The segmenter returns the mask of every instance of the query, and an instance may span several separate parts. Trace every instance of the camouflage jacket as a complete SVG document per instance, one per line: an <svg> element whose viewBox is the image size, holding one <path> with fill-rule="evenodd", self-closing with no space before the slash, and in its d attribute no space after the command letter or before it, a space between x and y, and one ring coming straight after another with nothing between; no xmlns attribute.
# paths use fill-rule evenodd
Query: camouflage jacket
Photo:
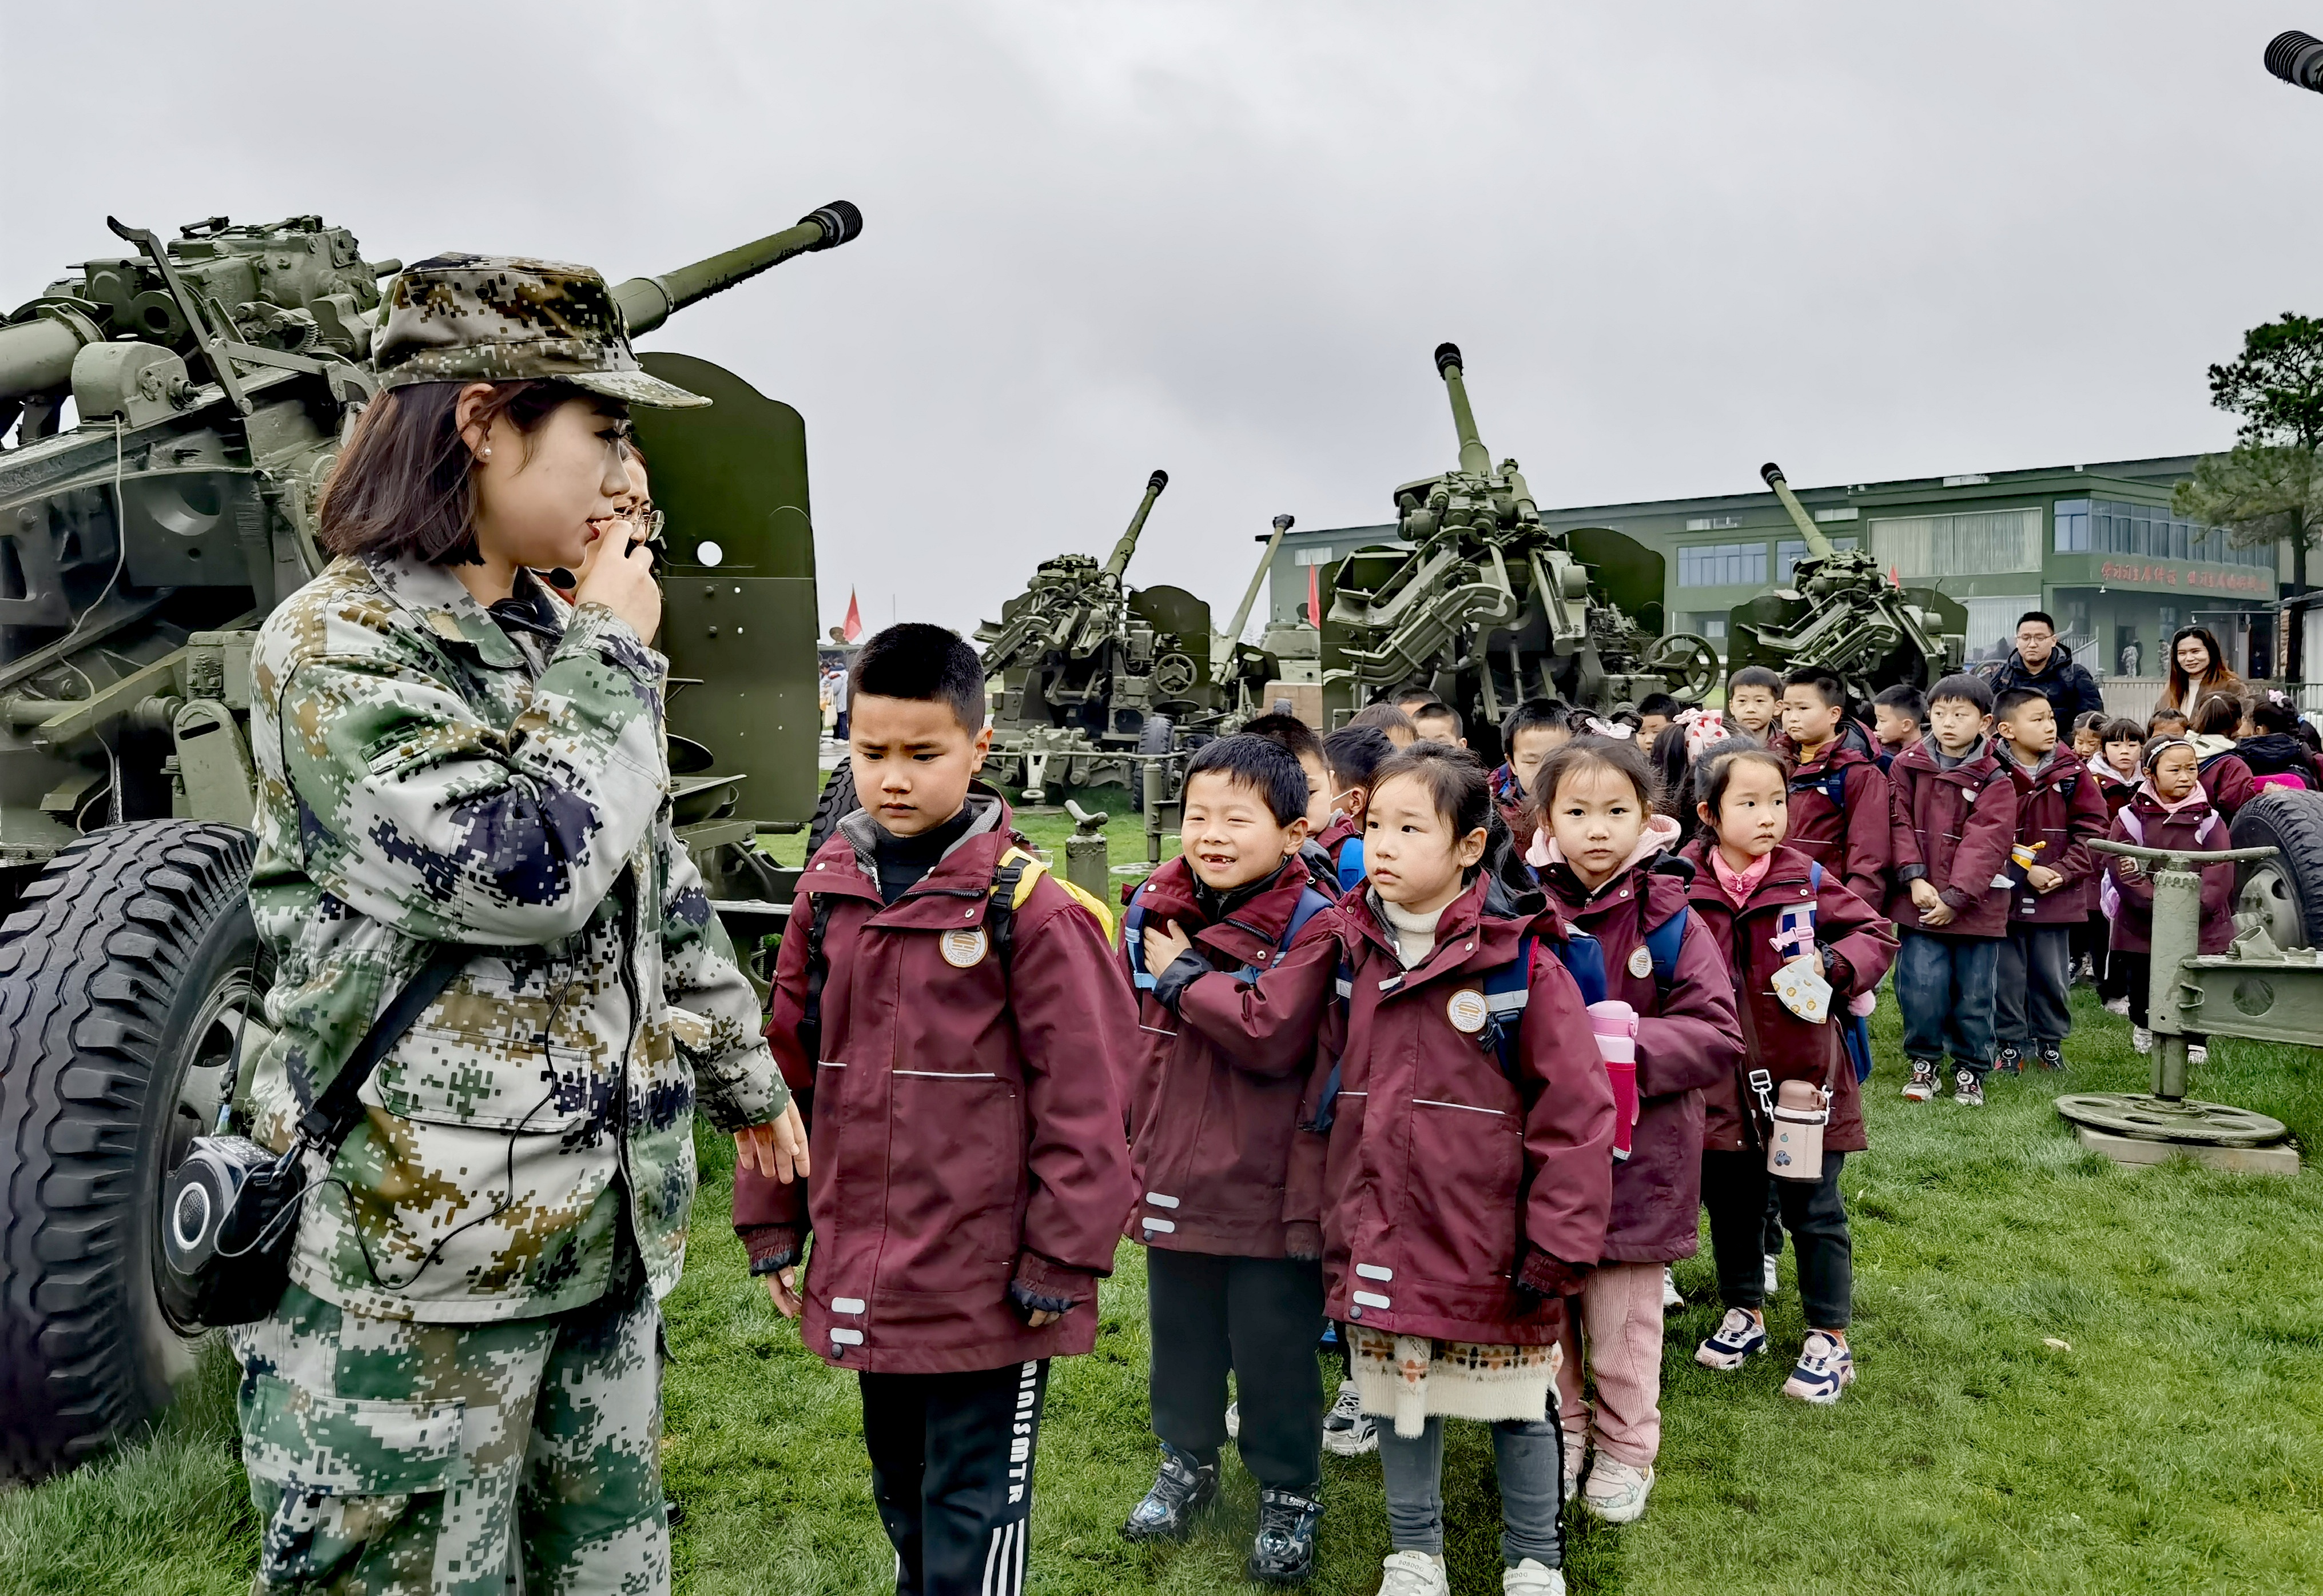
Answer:
<svg viewBox="0 0 2323 1596"><path fill-rule="evenodd" d="M252 739L262 787L252 895L260 935L278 963L253 1084L261 1141L289 1147L293 1125L437 940L471 945L473 957L381 1062L360 1095L368 1111L306 1200L291 1267L292 1280L327 1301L371 1316L459 1324L558 1313L601 1294L623 1229L634 1235L657 1298L678 1280L695 1176L691 1123L697 1088L714 1123L727 1131L773 1118L788 1098L758 1032L758 1004L672 825L662 702L666 661L608 610L548 600L564 632L513 641L449 571L407 561L340 559L278 609L261 629L252 663Z"/></svg>

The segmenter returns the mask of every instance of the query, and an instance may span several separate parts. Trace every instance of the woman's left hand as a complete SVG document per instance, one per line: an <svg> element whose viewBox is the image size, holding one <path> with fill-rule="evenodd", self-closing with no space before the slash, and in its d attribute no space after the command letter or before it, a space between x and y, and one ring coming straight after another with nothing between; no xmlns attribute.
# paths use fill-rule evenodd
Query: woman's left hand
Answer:
<svg viewBox="0 0 2323 1596"><path fill-rule="evenodd" d="M809 1174L809 1151L805 1131L794 1099L776 1120L734 1133L739 1167L754 1169L767 1177L785 1184Z"/></svg>

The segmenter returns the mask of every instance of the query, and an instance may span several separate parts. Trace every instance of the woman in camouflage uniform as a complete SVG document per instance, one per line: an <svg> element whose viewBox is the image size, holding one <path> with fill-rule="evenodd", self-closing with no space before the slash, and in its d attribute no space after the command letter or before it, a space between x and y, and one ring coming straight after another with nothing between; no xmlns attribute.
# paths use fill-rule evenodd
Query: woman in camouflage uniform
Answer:
<svg viewBox="0 0 2323 1596"><path fill-rule="evenodd" d="M376 358L385 390L361 419L323 498L319 536L337 560L268 619L252 656L252 739L262 786L252 904L279 970L266 1006L274 1032L255 1069L260 1137L278 1148L406 981L443 942L473 949L451 983L384 1055L361 1094L367 1114L316 1178L299 1218L288 1290L272 1314L236 1333L244 1458L263 1529L260 1591L664 1591L671 1576L658 1462L657 1302L677 1281L695 1175L690 1123L696 1096L750 1165L787 1181L807 1164L797 1114L758 1033L758 1005L672 825L663 707L666 662L649 647L661 610L647 554L625 536L627 406L707 403L639 370L606 286L593 271L544 262L447 255L408 269L394 284ZM534 573L559 565L579 573L569 605Z"/></svg>

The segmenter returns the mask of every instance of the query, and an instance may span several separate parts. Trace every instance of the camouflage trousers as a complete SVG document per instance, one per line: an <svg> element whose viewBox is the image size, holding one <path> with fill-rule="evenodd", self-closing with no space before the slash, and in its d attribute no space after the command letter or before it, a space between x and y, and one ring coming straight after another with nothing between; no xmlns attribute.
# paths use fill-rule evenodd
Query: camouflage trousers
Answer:
<svg viewBox="0 0 2323 1596"><path fill-rule="evenodd" d="M234 1332L244 1463L263 1532L256 1593L327 1591L353 1596L537 1596L548 1592L647 1596L670 1590L670 1554L659 1464L658 1312L633 1249L626 1246L605 1297L556 1316L483 1325L421 1324L369 1317L328 1304L293 1286L271 1316Z"/></svg>

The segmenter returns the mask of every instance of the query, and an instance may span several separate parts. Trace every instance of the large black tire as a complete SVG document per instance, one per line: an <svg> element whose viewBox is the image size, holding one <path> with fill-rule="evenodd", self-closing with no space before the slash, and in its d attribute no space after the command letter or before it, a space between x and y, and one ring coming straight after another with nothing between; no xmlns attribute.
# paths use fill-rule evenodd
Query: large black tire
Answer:
<svg viewBox="0 0 2323 1596"><path fill-rule="evenodd" d="M856 793L850 761L843 757L829 775L810 823L805 858L811 859L833 832L840 821L862 807Z"/></svg>
<svg viewBox="0 0 2323 1596"><path fill-rule="evenodd" d="M1174 739L1174 722L1168 714L1148 713L1141 725L1137 750L1140 755L1165 755L1171 751ZM1132 765L1128 784L1132 812L1143 812L1145 806L1143 773L1144 766L1140 763Z"/></svg>
<svg viewBox="0 0 2323 1596"><path fill-rule="evenodd" d="M19 910L0 924L0 1474L33 1478L74 1465L159 1409L194 1362L197 1337L180 1329L159 1288L159 1211L164 1179L216 1108L245 1002L257 1032L263 981L247 893L254 839L244 830L207 822L151 821L105 828L65 850L27 888Z"/></svg>
<svg viewBox="0 0 2323 1596"><path fill-rule="evenodd" d="M2256 914L2279 947L2323 947L2323 793L2276 788L2263 792L2239 810L2231 826L2233 847L2272 847L2280 850L2275 858L2241 865L2236 911Z"/></svg>

